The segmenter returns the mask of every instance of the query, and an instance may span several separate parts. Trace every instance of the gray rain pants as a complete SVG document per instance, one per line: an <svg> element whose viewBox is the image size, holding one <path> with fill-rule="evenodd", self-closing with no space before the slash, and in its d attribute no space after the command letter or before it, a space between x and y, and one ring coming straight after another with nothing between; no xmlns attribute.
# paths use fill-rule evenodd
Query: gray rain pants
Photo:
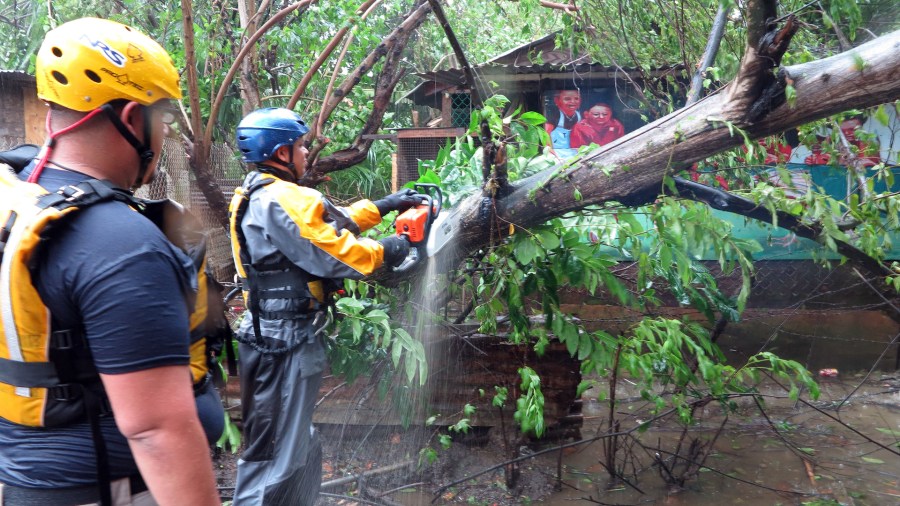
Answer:
<svg viewBox="0 0 900 506"><path fill-rule="evenodd" d="M316 502L321 482L322 446L312 424L312 417L322 378L323 351L319 342L306 342L286 354L264 354L242 343L239 348L245 447L237 466L237 478L233 505L238 506L313 506Z"/></svg>

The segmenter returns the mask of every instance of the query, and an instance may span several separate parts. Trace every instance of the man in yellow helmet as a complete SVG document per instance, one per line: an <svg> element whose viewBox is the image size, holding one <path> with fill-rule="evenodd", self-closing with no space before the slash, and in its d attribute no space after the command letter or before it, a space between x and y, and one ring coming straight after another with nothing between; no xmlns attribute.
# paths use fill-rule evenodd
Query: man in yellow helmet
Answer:
<svg viewBox="0 0 900 506"><path fill-rule="evenodd" d="M20 193L0 195L0 207L18 205L15 212L0 213L2 334L0 352L0 502L4 505L220 505L202 418L221 416L221 406L195 400L190 369L189 318L197 285L197 271L190 257L145 214L143 205L129 191L152 179L171 115L169 100L181 98L178 74L164 48L133 28L107 20L83 18L62 25L47 34L35 62L38 96L49 104L46 144L37 161L23 173L33 185L16 186L3 177L4 191L15 187ZM53 221L33 244L25 226L46 216ZM20 253L33 255L25 270ZM34 189L37 199L17 200Z"/></svg>

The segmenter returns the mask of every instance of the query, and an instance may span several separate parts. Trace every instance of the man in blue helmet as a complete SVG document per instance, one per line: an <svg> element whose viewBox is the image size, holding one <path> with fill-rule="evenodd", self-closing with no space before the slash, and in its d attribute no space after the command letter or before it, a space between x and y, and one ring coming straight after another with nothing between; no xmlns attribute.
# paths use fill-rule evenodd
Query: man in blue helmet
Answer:
<svg viewBox="0 0 900 506"><path fill-rule="evenodd" d="M237 127L237 142L243 161L255 165L233 197L229 212L233 256L248 309L237 334L240 345L240 370L245 449L238 464L234 503L241 506L312 505L316 500L321 481L321 447L311 421L326 358L320 335L325 323L330 292L345 278L361 279L383 265L396 266L407 256L410 245L404 236L392 236L377 241L357 236L382 221L383 216L392 211L403 211L422 202L423 197L410 190L403 190L377 201L361 200L348 207L338 207L314 189L297 184L305 172L307 152L301 137L309 131L300 116L286 108L264 108L248 114Z"/></svg>

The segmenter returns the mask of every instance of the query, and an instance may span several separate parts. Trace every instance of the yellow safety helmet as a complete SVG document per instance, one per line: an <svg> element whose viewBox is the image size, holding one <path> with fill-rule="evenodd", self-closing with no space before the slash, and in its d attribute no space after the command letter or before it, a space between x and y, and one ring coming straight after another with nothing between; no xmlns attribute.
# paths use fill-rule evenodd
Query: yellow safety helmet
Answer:
<svg viewBox="0 0 900 506"><path fill-rule="evenodd" d="M181 99L178 74L168 53L156 42L134 28L109 20L94 18L81 18L63 24L47 33L36 58L36 79L39 98L73 110L87 112L113 100L124 98L147 106L163 99Z"/></svg>

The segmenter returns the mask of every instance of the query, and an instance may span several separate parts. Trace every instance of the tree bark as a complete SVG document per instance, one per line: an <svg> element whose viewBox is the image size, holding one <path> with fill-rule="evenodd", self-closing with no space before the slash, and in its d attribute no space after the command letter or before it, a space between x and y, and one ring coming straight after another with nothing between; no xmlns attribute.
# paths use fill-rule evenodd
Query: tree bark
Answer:
<svg viewBox="0 0 900 506"><path fill-rule="evenodd" d="M210 209L217 218L221 226L227 229L228 225L227 213L228 203L215 180L209 166L209 156L210 144L203 132L201 121L201 111L199 97L199 85L196 68L192 5L189 0L182 0L183 24L183 29L185 49L185 65L189 94L188 100L190 107L190 135L186 135L184 139L186 150L189 155L189 166L195 177L199 188L206 199Z"/></svg>
<svg viewBox="0 0 900 506"><path fill-rule="evenodd" d="M472 100L473 107L478 108L482 108L482 95L478 88L478 82L475 78L472 69L458 40L442 8L439 0L428 0L438 21L441 26L454 53L463 69L466 80L466 84L470 91Z"/></svg>
<svg viewBox="0 0 900 506"><path fill-rule="evenodd" d="M242 111L245 115L260 107L261 103L258 82L254 79L258 65L258 48L254 43L246 57L242 60L239 78L242 101ZM240 25L245 35L255 33L258 27L259 12L267 8L268 0L264 1L259 7L255 6L253 0L238 0L238 10Z"/></svg>
<svg viewBox="0 0 900 506"><path fill-rule="evenodd" d="M432 10L426 1L416 7L397 28L384 38L377 48L345 79L328 102L322 105L323 118L328 119L340 102L359 81L362 75L370 71L375 63L381 58L385 58L373 101L373 110L352 146L317 160L308 169L308 182L313 184L323 178L325 174L350 167L364 160L372 140L363 138L367 134L376 133L380 127L392 93L401 76L399 62L410 37Z"/></svg>
<svg viewBox="0 0 900 506"><path fill-rule="evenodd" d="M724 35L724 30L727 23L727 9L724 4L720 4L716 13L710 35L699 65L692 79L691 85L687 95L686 105L690 105L700 99L703 87L702 85L705 72L714 62L722 39Z"/></svg>

